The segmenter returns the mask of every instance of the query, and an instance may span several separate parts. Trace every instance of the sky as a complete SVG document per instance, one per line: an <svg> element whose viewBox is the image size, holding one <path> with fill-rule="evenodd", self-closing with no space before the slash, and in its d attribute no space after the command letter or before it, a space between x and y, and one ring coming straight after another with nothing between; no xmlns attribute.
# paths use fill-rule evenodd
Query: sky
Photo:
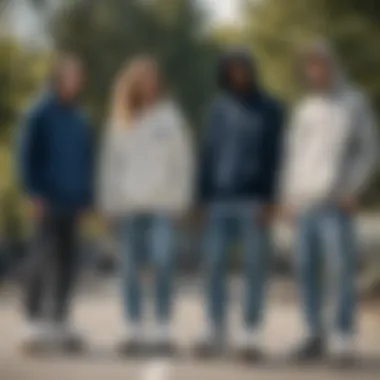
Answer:
<svg viewBox="0 0 380 380"><path fill-rule="evenodd" d="M226 23L233 22L238 17L239 13L239 6L240 0L197 0L204 3L206 7L210 9L210 15L212 20L223 23L228 22Z"/></svg>

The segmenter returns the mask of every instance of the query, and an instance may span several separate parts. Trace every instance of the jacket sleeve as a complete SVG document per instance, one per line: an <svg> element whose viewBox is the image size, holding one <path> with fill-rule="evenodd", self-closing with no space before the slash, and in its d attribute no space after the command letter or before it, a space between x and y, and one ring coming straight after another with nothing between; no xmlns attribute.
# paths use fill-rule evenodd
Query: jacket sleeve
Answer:
<svg viewBox="0 0 380 380"><path fill-rule="evenodd" d="M117 156L118 152L117 136L117 132L111 124L106 126L107 131L101 146L98 164L98 168L96 184L96 203L99 210L107 215L111 215L117 211L117 206L116 202L118 201L118 178L120 174L119 172Z"/></svg>
<svg viewBox="0 0 380 380"><path fill-rule="evenodd" d="M182 211L187 210L191 205L193 201L194 191L195 161L192 138L189 131L186 123L181 114L176 114L172 121L172 122L176 124L174 127L177 132L173 147L173 156L172 158L173 172L175 176L175 182L176 194L175 198L172 203Z"/></svg>
<svg viewBox="0 0 380 380"><path fill-rule="evenodd" d="M297 106L292 113L289 120L285 122L286 125L283 132L283 141L282 158L280 168L278 189L280 202L287 203L291 201L293 184L294 172L298 160L303 159L300 157L295 157L296 147L298 144L298 134L302 127L301 108L303 106Z"/></svg>
<svg viewBox="0 0 380 380"><path fill-rule="evenodd" d="M267 174L264 191L268 202L274 202L278 195L279 178L280 164L282 159L283 143L284 121L284 110L282 106L276 103L273 115L273 127L270 134L266 152L266 160Z"/></svg>
<svg viewBox="0 0 380 380"><path fill-rule="evenodd" d="M41 165L44 145L42 129L43 125L42 117L43 115L43 111L40 107L36 107L30 111L23 122L17 144L17 170L19 174L19 178L22 186L28 195L32 197L43 198L45 193L44 185L41 179L42 177L41 172L42 168Z"/></svg>
<svg viewBox="0 0 380 380"><path fill-rule="evenodd" d="M211 107L211 108L206 119L206 130L201 142L200 150L199 157L200 155L199 164L197 186L197 198L199 203L203 203L208 201L212 195L211 192L211 183L213 156L213 149L215 148L216 140L216 133L221 117L219 102L215 102Z"/></svg>
<svg viewBox="0 0 380 380"><path fill-rule="evenodd" d="M345 166L346 173L343 176L343 183L341 187L342 196L355 196L360 195L369 181L376 167L378 160L378 139L374 115L367 99L361 97L358 107L357 114L357 123L355 127L348 159Z"/></svg>
<svg viewBox="0 0 380 380"><path fill-rule="evenodd" d="M95 173L95 166L96 159L95 154L96 156L95 149L95 136L94 129L91 123L87 117L83 115L83 123L86 130L87 137L86 142L87 140L86 149L86 158L87 162L86 169L87 167L86 174L86 192L84 202L84 206L90 207L93 206L94 201Z"/></svg>

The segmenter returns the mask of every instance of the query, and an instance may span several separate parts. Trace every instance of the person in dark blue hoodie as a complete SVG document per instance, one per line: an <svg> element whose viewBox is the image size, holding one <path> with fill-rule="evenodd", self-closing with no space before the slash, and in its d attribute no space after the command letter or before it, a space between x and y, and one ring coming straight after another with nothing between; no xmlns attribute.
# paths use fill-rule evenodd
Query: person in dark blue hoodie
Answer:
<svg viewBox="0 0 380 380"><path fill-rule="evenodd" d="M260 86L255 65L249 54L244 51L237 50L228 53L222 58L219 68L219 80L220 92L211 108L206 136L203 147L200 169L200 200L207 213L206 241L207 295L208 322L206 332L196 348L203 354L215 354L224 348L226 341L227 276L228 251L236 232L242 244L245 259L244 264L245 287L244 304L244 330L238 341L238 352L246 358L257 358L261 356L258 337L262 317L270 258L270 226L276 199L276 188L282 142L284 114L282 105L266 93Z"/></svg>
<svg viewBox="0 0 380 380"><path fill-rule="evenodd" d="M26 347L35 347L53 338L66 346L79 342L79 336L70 328L68 318L68 309L73 289L77 257L75 246L77 226L83 213L90 207L92 198L93 142L91 127L79 108L78 99L84 85L84 71L81 61L75 56L66 54L58 59L53 71L52 80L48 89L31 109L26 118L21 133L18 150L19 174L22 186L30 201L36 229L36 234L29 257L25 295L25 310L27 318ZM50 293L52 309L48 320L43 310L46 303L46 293Z"/></svg>

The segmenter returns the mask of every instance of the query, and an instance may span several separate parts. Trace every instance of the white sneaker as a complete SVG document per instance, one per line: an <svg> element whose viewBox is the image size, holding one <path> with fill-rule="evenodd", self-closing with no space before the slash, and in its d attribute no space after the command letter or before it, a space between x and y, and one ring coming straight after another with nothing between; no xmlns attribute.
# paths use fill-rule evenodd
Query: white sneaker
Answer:
<svg viewBox="0 0 380 380"><path fill-rule="evenodd" d="M42 348L52 343L53 339L53 332L52 325L46 322L42 321L38 321L36 322L28 322L24 327L22 343L23 348L32 350Z"/></svg>
<svg viewBox="0 0 380 380"><path fill-rule="evenodd" d="M177 354L177 348L171 327L168 323L160 323L156 325L152 332L151 339L151 348L153 349L153 353L157 355L161 355L170 356Z"/></svg>
<svg viewBox="0 0 380 380"><path fill-rule="evenodd" d="M353 336L349 334L333 334L330 340L329 349L332 357L338 360L349 360L353 358L354 352L355 341Z"/></svg>
<svg viewBox="0 0 380 380"><path fill-rule="evenodd" d="M252 361L258 361L262 359L264 355L260 348L261 344L261 332L255 329L245 329L238 338L236 344L237 353L243 360Z"/></svg>
<svg viewBox="0 0 380 380"><path fill-rule="evenodd" d="M157 325L156 325L152 332L151 338L153 343L158 345L165 344L172 342L173 338L172 332L171 328L168 323L161 323Z"/></svg>
<svg viewBox="0 0 380 380"><path fill-rule="evenodd" d="M258 349L260 345L261 341L261 332L255 329L246 329L241 332L241 333L236 342L236 345L238 349L247 350L254 349Z"/></svg>
<svg viewBox="0 0 380 380"><path fill-rule="evenodd" d="M142 342L144 339L143 329L140 323L132 323L124 330L123 335L123 340L127 341L131 341Z"/></svg>
<svg viewBox="0 0 380 380"><path fill-rule="evenodd" d="M194 351L197 356L204 357L214 356L218 355L224 351L227 345L226 332L209 326L206 329L198 339L195 345Z"/></svg>
<svg viewBox="0 0 380 380"><path fill-rule="evenodd" d="M59 344L59 345L63 345L63 348L71 350L79 350L82 348L84 340L82 332L78 329L71 325L67 323L62 323L58 324L55 324L54 335L55 342Z"/></svg>
<svg viewBox="0 0 380 380"><path fill-rule="evenodd" d="M129 327L124 330L121 341L119 342L117 350L123 355L131 355L138 354L142 350L144 343L144 339L143 330L140 324L130 324Z"/></svg>

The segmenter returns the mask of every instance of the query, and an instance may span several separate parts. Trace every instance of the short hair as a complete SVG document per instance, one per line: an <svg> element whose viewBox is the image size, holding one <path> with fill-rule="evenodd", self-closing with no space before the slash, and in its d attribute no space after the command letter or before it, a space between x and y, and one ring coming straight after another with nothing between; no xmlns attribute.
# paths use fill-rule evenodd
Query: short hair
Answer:
<svg viewBox="0 0 380 380"><path fill-rule="evenodd" d="M57 55L53 59L52 67L50 73L50 83L55 86L59 84L64 66L68 64L73 64L77 66L81 71L84 65L83 61L79 55L72 52L66 51L62 51L57 53Z"/></svg>

